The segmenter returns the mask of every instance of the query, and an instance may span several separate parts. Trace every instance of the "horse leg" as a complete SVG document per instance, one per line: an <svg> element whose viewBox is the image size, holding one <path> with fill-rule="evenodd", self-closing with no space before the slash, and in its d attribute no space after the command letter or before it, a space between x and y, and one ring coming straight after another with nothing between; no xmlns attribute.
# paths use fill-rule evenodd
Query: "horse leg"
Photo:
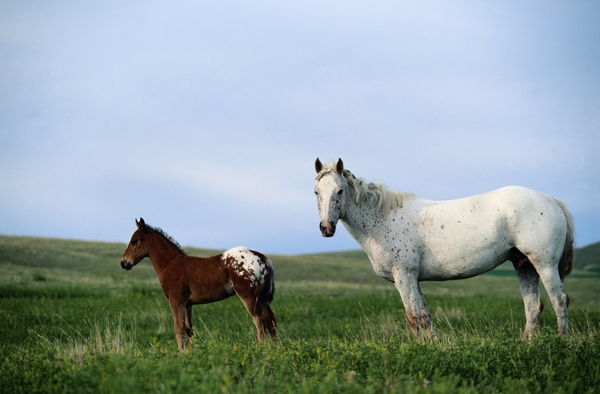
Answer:
<svg viewBox="0 0 600 394"><path fill-rule="evenodd" d="M191 344L190 342L192 335L193 337L193 321L192 304L188 304L187 306L186 304L185 323L185 332L188 339L188 344L192 345Z"/></svg>
<svg viewBox="0 0 600 394"><path fill-rule="evenodd" d="M277 323L275 315L270 307L269 303L265 302L260 302L261 307L262 311L261 317L262 323L269 333L271 337L271 341L275 343L277 334Z"/></svg>
<svg viewBox="0 0 600 394"><path fill-rule="evenodd" d="M263 312L262 308L258 302L257 298L249 297L244 298L240 297L245 305L247 310L252 317L257 330L257 334L259 343L262 343L265 335L265 327L263 324L263 320L261 319L261 315Z"/></svg>
<svg viewBox="0 0 600 394"><path fill-rule="evenodd" d="M412 331L416 338L419 340L423 340L422 325L424 321L421 306L422 296L420 293L418 282L414 277L404 273L397 273L394 275L395 285L400 294L402 301L404 305L407 318Z"/></svg>
<svg viewBox="0 0 600 394"><path fill-rule="evenodd" d="M523 335L523 339L528 340L532 339L538 328L540 315L544 307L539 295L539 275L526 256L519 252L519 256L512 259L513 265L516 271L524 304L526 319L526 324Z"/></svg>
<svg viewBox="0 0 600 394"><path fill-rule="evenodd" d="M174 329L176 338L178 345L179 350L185 351L187 339L185 323L186 315L186 308L183 303L170 298L169 301L173 317L174 323Z"/></svg>
<svg viewBox="0 0 600 394"><path fill-rule="evenodd" d="M418 288L420 297L420 305L422 313L421 318L421 327L425 332L428 338L428 339L437 340L437 335L433 327L431 315L430 311L427 305L419 284L417 283Z"/></svg>
<svg viewBox="0 0 600 394"><path fill-rule="evenodd" d="M538 271L538 272L550 299L557 318L558 333L562 335L568 335L568 310L569 298L564 289L557 267L552 267L548 266Z"/></svg>

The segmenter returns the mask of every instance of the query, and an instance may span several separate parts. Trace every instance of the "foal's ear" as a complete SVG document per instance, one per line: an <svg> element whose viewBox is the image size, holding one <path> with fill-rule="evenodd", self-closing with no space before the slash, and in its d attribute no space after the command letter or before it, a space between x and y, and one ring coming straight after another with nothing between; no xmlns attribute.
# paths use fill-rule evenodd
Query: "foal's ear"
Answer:
<svg viewBox="0 0 600 394"><path fill-rule="evenodd" d="M343 162L341 158L339 158L336 167L336 171L337 169L338 174L342 175L342 174L344 170L344 166Z"/></svg>
<svg viewBox="0 0 600 394"><path fill-rule="evenodd" d="M136 220L136 224L138 228L138 229L142 230L146 227L144 219L140 217L140 221L138 222L137 218Z"/></svg>
<svg viewBox="0 0 600 394"><path fill-rule="evenodd" d="M317 158L315 162L315 168L318 175L321 171L323 166L319 158Z"/></svg>

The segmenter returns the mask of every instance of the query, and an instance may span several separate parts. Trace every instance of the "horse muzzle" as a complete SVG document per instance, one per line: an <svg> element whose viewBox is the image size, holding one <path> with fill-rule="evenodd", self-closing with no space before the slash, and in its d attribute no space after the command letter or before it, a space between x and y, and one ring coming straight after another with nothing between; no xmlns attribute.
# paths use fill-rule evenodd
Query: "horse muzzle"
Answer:
<svg viewBox="0 0 600 394"><path fill-rule="evenodd" d="M320 222L319 227L323 237L332 237L335 233L336 228L336 224L331 222L330 222L325 226L321 223Z"/></svg>
<svg viewBox="0 0 600 394"><path fill-rule="evenodd" d="M130 262L126 260L121 260L121 267L126 270L131 270L133 266L134 265Z"/></svg>

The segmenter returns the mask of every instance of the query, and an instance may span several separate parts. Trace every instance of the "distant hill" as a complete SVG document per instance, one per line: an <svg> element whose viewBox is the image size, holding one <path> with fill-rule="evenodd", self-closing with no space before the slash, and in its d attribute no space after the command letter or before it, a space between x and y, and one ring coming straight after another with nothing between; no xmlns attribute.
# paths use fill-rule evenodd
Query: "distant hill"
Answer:
<svg viewBox="0 0 600 394"><path fill-rule="evenodd" d="M11 266L27 267L34 270L55 269L81 273L85 275L107 275L119 278L125 274L120 265L120 258L126 247L124 243L111 243L45 238L0 236L0 266L5 264L4 270L9 273ZM326 282L340 282L377 285L382 284L381 279L375 275L366 255L361 249L347 251L294 255L268 255L277 267L277 281L289 281L316 280ZM600 277L600 242L576 250L575 257L574 275L578 277ZM148 260L138 265L131 276L155 279L156 274ZM487 274L496 276L514 276L513 264L506 263ZM208 256L220 253L216 250L185 247L189 255ZM5 271L0 270L0 275Z"/></svg>
<svg viewBox="0 0 600 394"><path fill-rule="evenodd" d="M594 272L600 272L600 242L595 243L585 247L576 249L575 256L575 268L579 270L589 271Z"/></svg>

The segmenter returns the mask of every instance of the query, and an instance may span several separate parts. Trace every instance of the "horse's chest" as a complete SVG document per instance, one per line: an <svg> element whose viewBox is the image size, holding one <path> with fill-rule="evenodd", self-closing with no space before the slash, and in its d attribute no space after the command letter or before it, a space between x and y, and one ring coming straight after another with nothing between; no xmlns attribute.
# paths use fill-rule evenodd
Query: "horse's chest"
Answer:
<svg viewBox="0 0 600 394"><path fill-rule="evenodd" d="M383 262L384 261L376 261L371 259L371 263L374 271L376 275L383 279L393 282L394 282L393 273L392 274L391 264Z"/></svg>
<svg viewBox="0 0 600 394"><path fill-rule="evenodd" d="M362 246L370 261L375 274L384 279L390 281L394 282L394 272L400 264L409 264L415 260L414 234L406 223L403 217L382 218L377 216L373 216L364 218L369 219L369 223L363 222L359 227L348 225L346 227L350 233L357 241Z"/></svg>

